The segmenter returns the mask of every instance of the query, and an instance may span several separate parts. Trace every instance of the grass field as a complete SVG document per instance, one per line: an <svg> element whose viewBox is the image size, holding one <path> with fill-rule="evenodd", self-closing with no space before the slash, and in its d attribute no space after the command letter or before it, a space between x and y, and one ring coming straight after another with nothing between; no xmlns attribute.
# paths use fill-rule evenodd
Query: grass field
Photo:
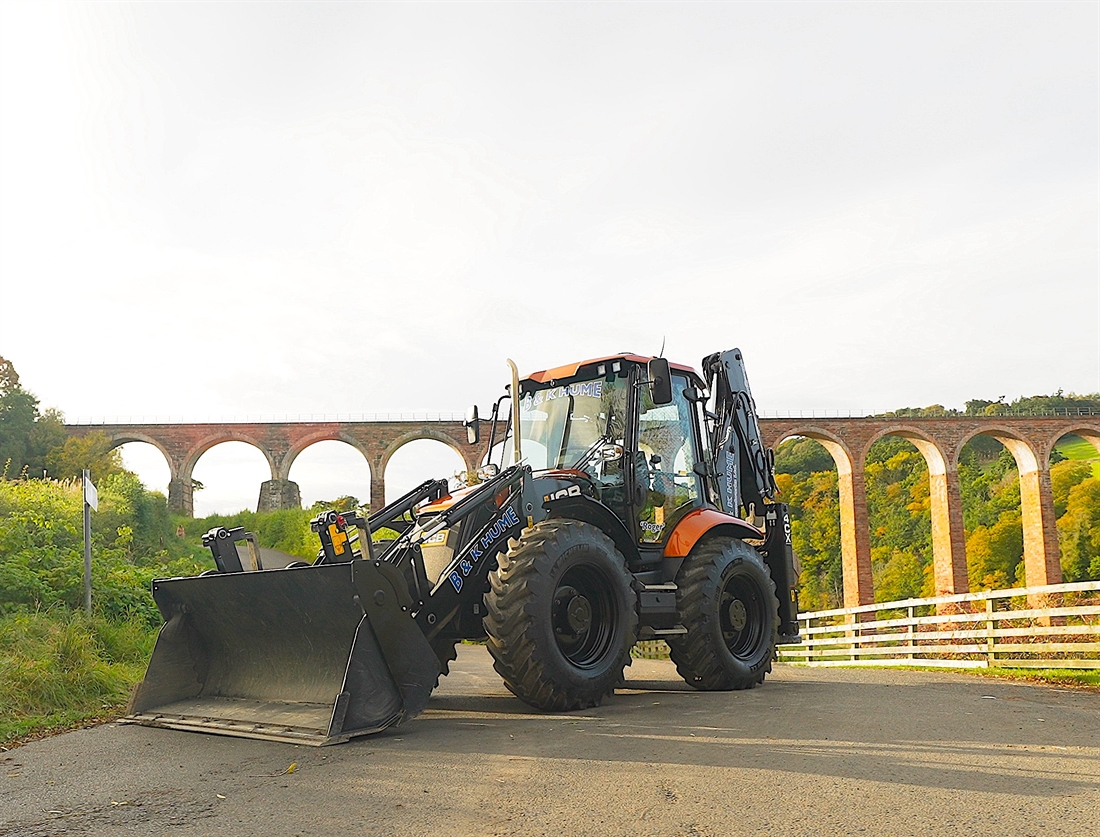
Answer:
<svg viewBox="0 0 1100 837"><path fill-rule="evenodd" d="M1100 477L1100 452L1090 443L1084 439L1075 435L1067 435L1055 447L1062 455L1071 460L1091 462L1094 477Z"/></svg>

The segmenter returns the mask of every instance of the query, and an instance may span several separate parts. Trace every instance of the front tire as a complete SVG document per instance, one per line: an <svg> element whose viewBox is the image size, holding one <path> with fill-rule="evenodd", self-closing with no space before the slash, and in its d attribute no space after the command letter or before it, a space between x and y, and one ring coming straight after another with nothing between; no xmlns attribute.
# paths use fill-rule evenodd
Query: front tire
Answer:
<svg viewBox="0 0 1100 837"><path fill-rule="evenodd" d="M714 538L696 545L684 562L677 576L679 613L687 631L686 635L668 638L671 658L680 674L689 685L705 691L749 689L762 683L771 666L778 637L778 602L769 572L757 551L740 540L729 538Z"/></svg>
<svg viewBox="0 0 1100 837"><path fill-rule="evenodd" d="M541 710L558 711L595 707L621 682L637 632L638 620L630 574L614 543L596 526L573 520L546 520L524 531L499 558L499 568L490 574L490 591L485 595L487 647L507 688L523 701Z"/></svg>

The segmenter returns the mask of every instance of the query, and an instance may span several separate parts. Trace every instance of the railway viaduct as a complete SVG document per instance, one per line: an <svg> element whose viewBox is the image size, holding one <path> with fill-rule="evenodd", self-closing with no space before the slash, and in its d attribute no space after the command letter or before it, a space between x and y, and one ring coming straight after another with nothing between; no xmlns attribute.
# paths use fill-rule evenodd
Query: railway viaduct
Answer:
<svg viewBox="0 0 1100 837"><path fill-rule="evenodd" d="M809 437L821 443L834 459L838 474L845 607L871 603L874 599L864 466L871 446L886 435L907 438L924 456L929 474L936 594L967 592L968 584L961 496L957 468L964 444L982 434L999 440L1014 456L1020 479L1026 585L1033 586L1061 582L1061 569L1049 466L1051 452L1060 438L1075 433L1100 450L1100 416L1094 416L882 418L777 418L760 420L765 443L773 447L789 437ZM417 439L433 439L454 448L473 471L487 453L485 440L475 447L466 443L466 430L459 421L340 421L330 422L150 424L91 424L66 426L72 436L102 431L118 446L130 442L146 442L161 450L170 468L169 507L178 513L193 514L192 472L200 457L213 446L228 441L241 441L260 449L270 466L271 479L261 484L259 510L293 507L300 504L298 488L288 477L295 458L306 448L319 441L340 440L361 452L371 469L371 504L382 506L385 495L384 472L389 459L402 445Z"/></svg>

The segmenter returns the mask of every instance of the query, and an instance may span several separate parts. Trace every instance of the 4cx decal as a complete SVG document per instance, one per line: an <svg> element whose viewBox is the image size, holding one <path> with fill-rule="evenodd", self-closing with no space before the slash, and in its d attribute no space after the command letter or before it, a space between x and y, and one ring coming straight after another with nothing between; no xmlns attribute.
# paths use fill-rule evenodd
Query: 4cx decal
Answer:
<svg viewBox="0 0 1100 837"><path fill-rule="evenodd" d="M470 556L460 561L457 567L449 573L448 578L456 592L461 592L464 577L469 576L473 569L474 562L478 561L489 547L505 533L514 527L520 525L520 520L514 508L509 507L501 516L482 536L478 544L470 546Z"/></svg>
<svg viewBox="0 0 1100 837"><path fill-rule="evenodd" d="M581 489L578 485L574 485L543 496L544 502L561 499L567 497L577 497L582 495Z"/></svg>

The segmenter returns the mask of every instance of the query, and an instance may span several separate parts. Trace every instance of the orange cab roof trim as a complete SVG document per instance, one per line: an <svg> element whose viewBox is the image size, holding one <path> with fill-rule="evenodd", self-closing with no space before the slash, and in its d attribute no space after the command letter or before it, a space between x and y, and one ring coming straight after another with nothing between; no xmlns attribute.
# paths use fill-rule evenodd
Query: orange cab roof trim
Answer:
<svg viewBox="0 0 1100 837"><path fill-rule="evenodd" d="M576 375L580 368L591 364L619 360L641 363L647 363L653 358L626 353L586 360L558 367L529 374L522 380L531 380L539 383L570 378ZM694 375L698 374L692 367L670 362L670 368L678 371L690 373Z"/></svg>

